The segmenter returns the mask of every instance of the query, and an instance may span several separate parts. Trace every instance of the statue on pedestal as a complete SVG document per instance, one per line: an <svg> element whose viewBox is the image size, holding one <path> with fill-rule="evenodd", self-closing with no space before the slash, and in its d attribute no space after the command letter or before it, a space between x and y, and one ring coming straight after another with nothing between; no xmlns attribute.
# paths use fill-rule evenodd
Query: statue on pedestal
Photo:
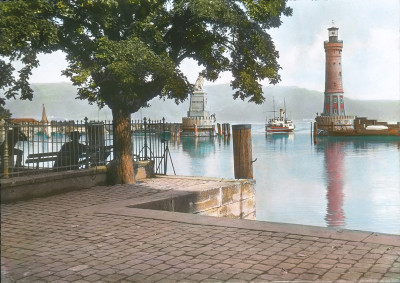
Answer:
<svg viewBox="0 0 400 283"><path fill-rule="evenodd" d="M194 86L194 90L197 91L203 91L203 88L204 80L203 76L200 75L197 79Z"/></svg>

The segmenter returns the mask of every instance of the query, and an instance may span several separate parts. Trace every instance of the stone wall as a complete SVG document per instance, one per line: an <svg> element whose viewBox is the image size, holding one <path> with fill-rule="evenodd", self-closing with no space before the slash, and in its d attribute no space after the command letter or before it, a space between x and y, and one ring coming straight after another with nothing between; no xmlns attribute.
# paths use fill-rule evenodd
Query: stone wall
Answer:
<svg viewBox="0 0 400 283"><path fill-rule="evenodd" d="M186 191L164 198L131 206L137 208L171 211L176 212L191 213L211 216L237 218L244 219L255 219L256 208L254 180L241 179L239 180L231 180L226 184L218 188L214 188L200 189L188 192ZM205 177L191 177L199 179L212 179Z"/></svg>
<svg viewBox="0 0 400 283"><path fill-rule="evenodd" d="M106 185L108 176L107 175L107 166L99 166L87 169L56 172L49 172L40 174L17 177L6 179L0 179L1 199L1 203L6 203L38 197L42 197L59 193L64 193L69 191L89 188L98 185ZM134 168L135 178L138 180L154 176L154 162L134 162Z"/></svg>

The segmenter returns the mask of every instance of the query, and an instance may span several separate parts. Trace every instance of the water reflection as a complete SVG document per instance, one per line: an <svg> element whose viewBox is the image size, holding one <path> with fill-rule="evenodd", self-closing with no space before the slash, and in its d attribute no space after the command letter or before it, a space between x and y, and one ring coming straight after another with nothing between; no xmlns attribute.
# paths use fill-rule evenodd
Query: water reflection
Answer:
<svg viewBox="0 0 400 283"><path fill-rule="evenodd" d="M335 142L326 144L325 151L325 167L327 186L327 213L325 219L327 226L334 227L345 226L345 214L343 210L343 204L344 196L343 192L344 174L344 167L343 163L344 159L343 142Z"/></svg>
<svg viewBox="0 0 400 283"><path fill-rule="evenodd" d="M206 157L215 152L215 146L214 137L181 137L182 147L183 151L189 154L192 158L199 157Z"/></svg>
<svg viewBox="0 0 400 283"><path fill-rule="evenodd" d="M275 147L278 146L281 150L286 148L288 142L294 140L294 133L275 133L271 134L269 133L270 134L265 134L267 143Z"/></svg>
<svg viewBox="0 0 400 283"><path fill-rule="evenodd" d="M325 137L319 140L317 147L317 151L324 153L324 157L326 192L327 206L325 220L327 226L332 227L346 227L346 215L344 205L345 200L350 201L344 192L345 185L349 194L356 194L358 190L365 188L365 192L360 193L365 194L377 192L380 186L388 186L387 191L389 194L391 182L383 181L385 182L374 181L373 175L378 175L378 171L382 170L378 160L372 158L373 154L377 152L383 152L393 150L393 146L400 148L400 139L397 137L370 137ZM378 197L372 197L368 196L365 200L362 196L358 196L357 206L351 209L353 215L356 210L362 210L361 207L366 206L369 201L376 207L368 209L367 213L359 213L360 222L367 218L374 219L379 218L379 214L380 207L389 206L383 202L384 196L377 194ZM363 169L365 165L364 163L372 159L368 169ZM353 165L346 170L345 165ZM352 172L357 174L351 176ZM365 174L372 174L367 177ZM363 184L366 182L371 182L368 184ZM362 180L367 178L368 181ZM354 197L350 200L354 201Z"/></svg>

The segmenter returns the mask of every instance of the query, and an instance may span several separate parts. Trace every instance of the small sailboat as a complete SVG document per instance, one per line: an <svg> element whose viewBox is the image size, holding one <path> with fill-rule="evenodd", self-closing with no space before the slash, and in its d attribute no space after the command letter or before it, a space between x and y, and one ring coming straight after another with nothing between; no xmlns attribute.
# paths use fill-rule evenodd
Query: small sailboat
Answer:
<svg viewBox="0 0 400 283"><path fill-rule="evenodd" d="M279 112L279 116L277 118L275 115L275 104L273 99L273 103L274 109L272 112L274 112L274 117L268 120L265 126L265 129L267 133L285 133L292 132L295 128L295 126L292 120L287 119L286 114L286 109L285 100L284 103L284 108L281 108Z"/></svg>

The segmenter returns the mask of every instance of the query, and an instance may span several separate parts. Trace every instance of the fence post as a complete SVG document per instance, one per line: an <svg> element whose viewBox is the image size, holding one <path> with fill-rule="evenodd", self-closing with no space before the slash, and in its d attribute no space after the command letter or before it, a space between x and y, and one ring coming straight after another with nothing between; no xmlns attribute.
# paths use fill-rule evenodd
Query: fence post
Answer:
<svg viewBox="0 0 400 283"><path fill-rule="evenodd" d="M143 118L144 130L144 135L145 133L144 138L145 138L144 143L145 156L145 160L147 160L148 159L147 154L147 128L146 117Z"/></svg>
<svg viewBox="0 0 400 283"><path fill-rule="evenodd" d="M2 158L2 162L3 168L1 168L3 172L3 178L5 178L5 179L9 177L8 164L9 161L7 160L9 159L8 152L8 136L7 123L6 123L3 118L0 123L2 134L2 135L4 138L4 145L3 150L4 150Z"/></svg>
<svg viewBox="0 0 400 283"><path fill-rule="evenodd" d="M253 179L252 151L251 132L251 124L243 124L241 125L232 125L233 135L233 143L234 165L234 171L235 179Z"/></svg>
<svg viewBox="0 0 400 283"><path fill-rule="evenodd" d="M92 153L90 149L89 151L88 145L88 141L90 133L89 134L88 123L88 118L86 117L84 118L85 124L85 138L86 154L86 168L89 168L89 155L93 154ZM81 131L82 133L82 130Z"/></svg>
<svg viewBox="0 0 400 283"><path fill-rule="evenodd" d="M152 138L151 135L153 130L154 132L154 127L156 126L157 122L157 120L153 120L153 123L149 117L147 122L148 132L148 144L149 155L151 155L147 158L151 160L152 158L152 154L154 157L152 142ZM146 151L147 153L147 149L146 147Z"/></svg>
<svg viewBox="0 0 400 283"><path fill-rule="evenodd" d="M165 144L169 141L165 139L164 142L163 146L164 150L164 175L166 175L167 171L167 162L168 152L166 152L167 146L167 144ZM162 127L163 129L162 131L165 135L165 119L163 116L162 123Z"/></svg>

